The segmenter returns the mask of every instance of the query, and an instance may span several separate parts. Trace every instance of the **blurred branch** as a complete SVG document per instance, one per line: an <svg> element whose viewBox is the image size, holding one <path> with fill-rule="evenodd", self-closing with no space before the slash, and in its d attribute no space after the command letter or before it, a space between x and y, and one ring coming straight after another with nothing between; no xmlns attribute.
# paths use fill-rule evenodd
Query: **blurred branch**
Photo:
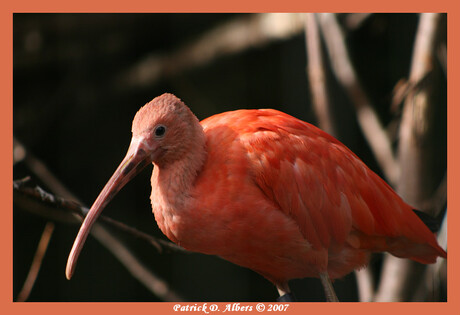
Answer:
<svg viewBox="0 0 460 315"><path fill-rule="evenodd" d="M428 76L433 68L433 56L435 49L435 41L440 18L440 14L427 14L421 14L415 41L410 75L408 84L413 87L405 99L402 119L400 128L399 157L401 172L400 179L398 183L398 192L407 202L416 207L420 207L428 195L433 194L429 186L431 165L429 163L430 147L427 143L432 128L430 128L432 117L433 103L431 99L431 86L425 79L425 84L421 84L422 80ZM376 297L376 301L396 301L411 300L417 287L421 281L425 267L408 260L403 260L388 256L383 266L382 279Z"/></svg>
<svg viewBox="0 0 460 315"><path fill-rule="evenodd" d="M333 136L337 136L333 126L333 119L327 94L326 78L322 56L321 43L317 22L314 13L307 13L305 16L305 33L306 37L307 59L308 64L307 69L311 89L313 105L316 115L318 119L319 127Z"/></svg>
<svg viewBox="0 0 460 315"><path fill-rule="evenodd" d="M93 227L90 233L97 240L113 254L127 270L134 277L155 295L166 301L179 301L183 299L169 288L167 284L144 266L119 240L103 227L96 222ZM63 196L68 196L71 201L67 200L61 200L62 203L68 205L77 205L77 200L53 174L48 169L43 163L31 155L15 138L14 143L13 154L16 152L23 152L18 156L22 159L13 159L17 162L23 160L40 179L49 187L53 187L53 191L56 190L61 192ZM14 202L20 202L22 207L29 210L34 208L30 198L19 198L17 195L12 197ZM73 219L81 221L81 216L71 212ZM62 217L69 219L69 214L67 213ZM38 190L39 199L41 194L44 190ZM43 207L49 209L51 207ZM53 215L57 214L53 211Z"/></svg>
<svg viewBox="0 0 460 315"><path fill-rule="evenodd" d="M30 269L23 286L17 297L17 302L23 302L27 300L34 285L36 280L45 254L50 240L54 230L54 223L50 222L47 222L38 245L37 250L34 256Z"/></svg>
<svg viewBox="0 0 460 315"><path fill-rule="evenodd" d="M419 27L417 32L411 66L410 79L413 83L422 80L432 69L435 49L435 44L438 27L440 21L441 15L436 13L427 13L420 15Z"/></svg>
<svg viewBox="0 0 460 315"><path fill-rule="evenodd" d="M415 288L421 285L421 280L426 266L407 259L398 258L389 254L384 254L384 264L382 269L381 280L375 296L374 302L396 302L411 301L411 295L415 292ZM414 290L412 292L408 292L405 283L410 283L410 287Z"/></svg>
<svg viewBox="0 0 460 315"><path fill-rule="evenodd" d="M320 28L324 37L332 68L337 78L348 94L357 112L357 119L362 131L370 146L386 177L390 183L395 184L398 177L399 168L392 151L390 140L371 105L370 101L367 97L359 82L348 53L344 37L336 18L335 14L329 13L324 13L319 15Z"/></svg>
<svg viewBox="0 0 460 315"><path fill-rule="evenodd" d="M116 84L121 88L131 88L137 86L143 87L155 84L160 78L169 77L190 68L202 66L224 56L238 53L251 48L259 47L273 41L286 39L301 32L303 28L302 14L280 13L266 13L264 14L252 14L248 16L239 17L222 25L217 26L190 43L173 52L165 54L151 54L123 73L117 80Z"/></svg>
<svg viewBox="0 0 460 315"><path fill-rule="evenodd" d="M372 17L372 13L351 13L346 15L345 22L346 27L350 30L355 30L359 28L371 15Z"/></svg>
<svg viewBox="0 0 460 315"><path fill-rule="evenodd" d="M371 302L373 298L374 290L374 282L373 280L371 268L369 266L367 267L359 270L355 270L355 274L357 282L359 294L359 301L362 302Z"/></svg>
<svg viewBox="0 0 460 315"><path fill-rule="evenodd" d="M433 194L434 188L432 183L431 164L430 150L433 146L430 142L430 136L434 129L433 117L436 107L433 103L438 103L432 98L435 92L433 87L434 79L433 71L436 47L436 37L441 14L421 14L414 46L409 82L410 89L404 103L403 114L400 129L399 158L401 165L401 179L398 184L398 192L408 202L416 207L421 207L423 201ZM438 140L431 140L434 144Z"/></svg>

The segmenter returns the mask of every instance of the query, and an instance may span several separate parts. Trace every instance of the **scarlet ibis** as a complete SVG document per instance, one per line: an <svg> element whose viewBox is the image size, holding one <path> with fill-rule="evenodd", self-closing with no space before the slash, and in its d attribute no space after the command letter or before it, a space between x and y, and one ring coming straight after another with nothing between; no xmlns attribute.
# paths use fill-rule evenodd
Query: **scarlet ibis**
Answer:
<svg viewBox="0 0 460 315"><path fill-rule="evenodd" d="M187 106L176 96L167 93L155 98L140 109L135 116L132 127L132 138L127 154L92 206L79 231L69 256L66 271L67 278L71 279L79 255L92 225L113 196L148 164L153 163L151 202L157 225L170 240L191 251L219 256L236 264L252 269L273 283L281 295L290 294L288 279L312 277L320 278L329 301L338 301L330 282L366 265L371 252L388 252L398 257L408 258L423 263L434 263L438 256L446 258L447 254L438 244L434 235L409 205L402 200L380 177L373 172L352 152L335 138L310 124L274 109L240 110L215 115L200 122Z"/></svg>

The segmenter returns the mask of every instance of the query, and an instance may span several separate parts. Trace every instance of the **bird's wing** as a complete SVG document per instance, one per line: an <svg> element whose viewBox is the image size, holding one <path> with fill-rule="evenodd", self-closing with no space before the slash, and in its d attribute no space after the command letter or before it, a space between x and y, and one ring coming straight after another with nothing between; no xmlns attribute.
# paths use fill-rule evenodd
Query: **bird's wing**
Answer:
<svg viewBox="0 0 460 315"><path fill-rule="evenodd" d="M304 236L315 248L329 248L332 242L340 244L350 240L350 235L354 235L358 247L374 247L378 244L365 244L366 241L378 242L382 239L405 239L419 243L427 242L434 246L438 247L433 236L426 227L416 216L408 205L379 177L373 172L354 154L336 139L317 128L286 114L272 110L253 111L252 121L240 121L240 140L246 147L254 180L267 197L284 212L295 220ZM388 250L386 242L381 249Z"/></svg>

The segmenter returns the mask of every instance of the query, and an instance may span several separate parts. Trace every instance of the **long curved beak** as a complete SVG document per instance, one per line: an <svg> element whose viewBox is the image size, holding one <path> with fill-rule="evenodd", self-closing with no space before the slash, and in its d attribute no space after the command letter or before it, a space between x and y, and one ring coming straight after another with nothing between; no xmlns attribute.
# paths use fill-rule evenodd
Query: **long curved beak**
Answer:
<svg viewBox="0 0 460 315"><path fill-rule="evenodd" d="M127 153L125 157L105 186L97 198L83 221L68 258L66 269L66 278L70 280L75 270L77 260L92 226L102 211L115 195L133 178L146 166L152 162L151 152L156 151L142 137L133 137Z"/></svg>

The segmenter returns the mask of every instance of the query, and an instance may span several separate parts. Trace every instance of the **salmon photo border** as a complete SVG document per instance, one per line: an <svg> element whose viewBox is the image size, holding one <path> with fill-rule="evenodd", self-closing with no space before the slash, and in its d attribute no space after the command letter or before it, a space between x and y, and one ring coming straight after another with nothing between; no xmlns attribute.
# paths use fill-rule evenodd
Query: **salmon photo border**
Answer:
<svg viewBox="0 0 460 315"><path fill-rule="evenodd" d="M457 58L460 54L459 47L460 13L458 1L431 1L424 0L407 2L391 0L378 4L372 4L365 0L337 1L320 1L308 3L307 1L241 1L223 2L219 4L211 0L154 2L148 1L129 1L117 2L84 0L66 3L54 0L32 1L17 0L2 3L1 33L3 45L2 50L2 91L1 122L2 159L1 168L2 178L1 183L3 218L1 222L1 244L6 256L1 262L1 308L5 314L91 314L104 313L113 315L118 314L172 314L183 313L173 307L179 303L162 302L148 303L120 303L32 302L22 303L14 302L13 291L13 198L11 180L13 176L13 39L13 14L31 12L39 13L56 12L118 12L152 12L188 12L192 13L207 12L328 12L434 12L447 13L447 54L448 78L447 83L448 97L447 101L448 157L448 203L450 208L448 233L449 245L447 302L399 303L291 303L286 314L317 314L325 312L329 314L405 314L409 313L426 314L455 314L460 308L459 272L455 267L458 263L458 243L460 231L455 228L456 222L460 222L459 213L456 209L460 205L459 201L457 181L460 176L459 171L460 148L457 137L460 133L460 124L456 124L459 114L459 69ZM258 312L256 307L258 303L243 303L253 307L251 312ZM215 303L223 310L227 303ZM201 310L186 313L203 313ZM204 305L200 302L189 305ZM66 267L62 266L62 277Z"/></svg>

